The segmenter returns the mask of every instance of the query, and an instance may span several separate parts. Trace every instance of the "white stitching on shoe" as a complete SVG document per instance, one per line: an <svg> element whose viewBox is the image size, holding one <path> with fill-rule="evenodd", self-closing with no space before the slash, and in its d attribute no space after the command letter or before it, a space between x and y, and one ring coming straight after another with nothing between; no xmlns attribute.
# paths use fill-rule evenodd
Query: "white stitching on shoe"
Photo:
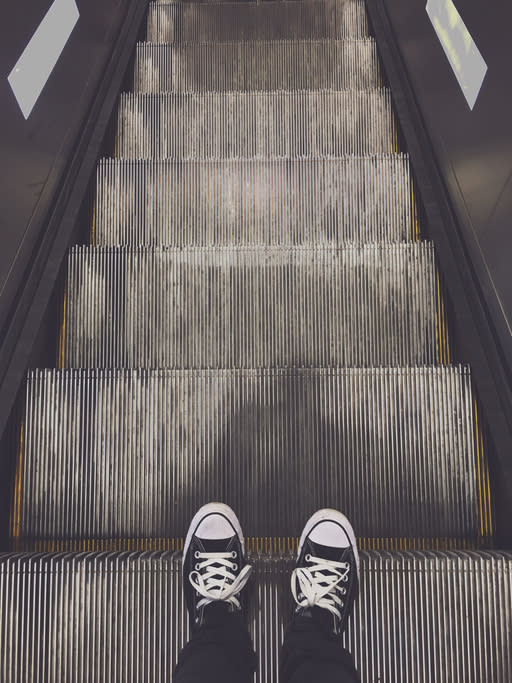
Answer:
<svg viewBox="0 0 512 683"><path fill-rule="evenodd" d="M309 555L308 560L314 565L310 567L299 567L294 570L291 579L291 588L293 596L299 607L311 607L316 606L327 609L341 620L341 610L345 604L336 594L336 590L345 595L346 590L337 586L342 582L347 582L350 568L349 563L323 559ZM297 580L300 586L300 592L297 596Z"/></svg>
<svg viewBox="0 0 512 683"><path fill-rule="evenodd" d="M230 560L232 556L232 552L201 553L196 551L195 558L204 560L195 564L196 570L189 574L189 580L194 588L203 598L196 606L200 608L214 601L227 601L237 609L241 609L240 603L236 596L240 593L245 586L252 571L252 566L246 565L236 577L232 572L233 564Z"/></svg>

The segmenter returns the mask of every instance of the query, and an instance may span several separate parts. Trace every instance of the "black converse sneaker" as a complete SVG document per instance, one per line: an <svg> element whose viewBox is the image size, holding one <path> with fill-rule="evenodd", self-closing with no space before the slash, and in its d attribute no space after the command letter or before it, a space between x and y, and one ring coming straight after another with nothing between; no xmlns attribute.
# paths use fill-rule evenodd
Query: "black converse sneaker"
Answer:
<svg viewBox="0 0 512 683"><path fill-rule="evenodd" d="M309 616L321 621L333 634L340 635L345 630L358 590L359 568L359 559L354 532L346 517L340 512L330 509L322 509L315 513L307 522L301 535L298 552L297 566L292 575L291 582L292 593L297 605L295 612L300 615Z"/></svg>
<svg viewBox="0 0 512 683"><path fill-rule="evenodd" d="M185 597L193 630L203 625L209 604L223 602L229 611L245 610L245 601L243 591L252 570L251 565L245 565L244 554L244 540L239 521L231 508L223 503L209 503L201 508L193 518L186 537L183 553L183 578Z"/></svg>

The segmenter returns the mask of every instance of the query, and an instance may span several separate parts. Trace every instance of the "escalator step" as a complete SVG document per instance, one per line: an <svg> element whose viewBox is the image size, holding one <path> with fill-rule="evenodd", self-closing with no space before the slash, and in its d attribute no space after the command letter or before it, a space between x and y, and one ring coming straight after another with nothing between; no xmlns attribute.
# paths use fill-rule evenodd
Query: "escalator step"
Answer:
<svg viewBox="0 0 512 683"><path fill-rule="evenodd" d="M66 346L65 362L68 367L197 367L358 366L432 364L438 360L436 281L433 246L427 243L350 246L342 249L305 247L221 247L199 248L129 247L76 247L71 250L67 293Z"/></svg>
<svg viewBox="0 0 512 683"><path fill-rule="evenodd" d="M232 5L234 0L158 0L156 4L176 4L181 3L190 4L194 3L195 4L207 3L216 5L223 4L227 4ZM258 3L292 2L308 2L311 0L236 0L237 2Z"/></svg>
<svg viewBox="0 0 512 683"><path fill-rule="evenodd" d="M146 39L150 42L200 42L240 40L320 39L325 38L358 38L367 36L367 20L364 2L357 0L315 0L308 2L265 2L252 4L239 2L212 4L188 4L150 3Z"/></svg>
<svg viewBox="0 0 512 683"><path fill-rule="evenodd" d="M342 89L370 89L380 86L376 44L372 39L362 40L318 41L272 41L193 44L178 46L144 43L137 46L135 65L134 92L159 92L271 90Z"/></svg>
<svg viewBox="0 0 512 683"><path fill-rule="evenodd" d="M357 154L388 153L393 150L392 114L389 90L371 90L216 93L160 94L123 94L120 99L116 148L117 156L127 158L192 158L340 156L346 153Z"/></svg>
<svg viewBox="0 0 512 683"><path fill-rule="evenodd" d="M108 681L170 682L178 653L189 637L188 618L182 592L182 574L180 558L169 553L104 554L0 555L0 637L5 649L0 661L0 678L5 683L40 681L51 683L76 680L101 683ZM452 552L376 553L361 553L360 596L343 642L352 652L362 680L411 683L437 681L507 683L512 679L511 608L512 552ZM253 588L248 621L258 658L256 683L277 683L280 645L293 608L290 592L290 575L295 563L289 556L247 558L254 567Z"/></svg>
<svg viewBox="0 0 512 683"><path fill-rule="evenodd" d="M193 4L191 3L198 4L202 3L207 4L207 3L214 4L221 4L225 2L232 5L233 0L158 0L158 4L177 4L182 3ZM237 0L237 2L246 2L250 3L267 2L275 2L279 1L283 2L287 2L290 0ZM307 2L310 0L301 0L301 1ZM298 2L299 0L292 0Z"/></svg>
<svg viewBox="0 0 512 683"><path fill-rule="evenodd" d="M199 4L204 3L217 4L233 4L233 0L158 0L158 4L175 4L182 3L189 4L194 3ZM294 2L309 2L312 0L237 0L237 2L258 3L264 3L287 2L285 3Z"/></svg>
<svg viewBox="0 0 512 683"><path fill-rule="evenodd" d="M304 518L322 506L345 510L361 539L398 539L392 547L408 547L407 538L414 547L470 547L481 545L480 493L480 468L474 441L475 425L469 369L462 367L425 367L421 368L249 370L39 370L29 372L20 493L14 516L18 539L123 539L182 538L197 507L212 500L223 500L236 509L249 537L290 537L298 534Z"/></svg>
<svg viewBox="0 0 512 683"><path fill-rule="evenodd" d="M407 155L381 155L370 157L349 157L334 159L305 159L173 161L104 159L99 164L97 174L96 220L94 240L96 245L159 245L182 246L231 245L342 244L348 242L396 242L410 239L413 233L409 160Z"/></svg>

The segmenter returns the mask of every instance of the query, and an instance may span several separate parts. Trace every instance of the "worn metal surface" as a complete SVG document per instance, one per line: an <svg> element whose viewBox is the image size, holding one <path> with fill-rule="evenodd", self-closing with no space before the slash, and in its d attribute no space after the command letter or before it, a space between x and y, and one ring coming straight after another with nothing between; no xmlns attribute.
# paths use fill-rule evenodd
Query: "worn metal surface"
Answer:
<svg viewBox="0 0 512 683"><path fill-rule="evenodd" d="M367 22L364 2L357 0L328 0L304 2L283 2L279 0L275 2L248 3L188 4L151 3L149 7L147 35L147 40L151 42L202 42L234 40L262 40L366 37L367 33Z"/></svg>
<svg viewBox="0 0 512 683"><path fill-rule="evenodd" d="M158 0L158 4L188 3L202 3L221 4L225 3L231 5L233 4L233 0ZM255 3L268 2L291 2L289 1L297 2L301 0L235 0L238 2L251 2ZM310 0L302 0L304 3Z"/></svg>
<svg viewBox="0 0 512 683"><path fill-rule="evenodd" d="M145 43L137 45L135 63L134 92L184 92L264 90L347 89L371 89L380 86L376 45L372 39L361 40L317 41L261 41L180 45L179 46Z"/></svg>
<svg viewBox="0 0 512 683"><path fill-rule="evenodd" d="M0 677L4 683L60 683L64 681L169 683L179 651L189 637L188 617L183 597L180 558L169 553L110 553L106 554L0 555ZM381 553L362 553L360 594L344 640L354 657L364 683L429 683L436 681L507 683L512 679L512 651L510 635L512 628L512 554L503 552L437 552ZM291 556L249 556L254 568L248 624L258 657L257 683L276 683L280 647L292 610L290 575L295 563Z"/></svg>
<svg viewBox="0 0 512 683"><path fill-rule="evenodd" d="M159 245L182 246L231 245L342 244L348 242L395 242L411 239L414 229L411 211L411 191L408 155L378 155L332 159L303 159L175 161L127 160L107 159L100 161L97 171L96 219L94 240L96 245Z"/></svg>
<svg viewBox="0 0 512 683"><path fill-rule="evenodd" d="M393 148L392 112L389 90L379 90L243 92L168 94L121 94L118 118L117 143L117 156L135 158L164 158L285 157L338 156L348 153L359 154L390 153Z"/></svg>
<svg viewBox="0 0 512 683"><path fill-rule="evenodd" d="M466 368L426 368L273 370L135 371L108 370L36 371L29 373L20 508L18 525L20 538L143 538L182 537L196 508L211 500L223 500L238 510L249 536L296 536L303 518L323 506L341 508L349 515L359 537L423 538L428 547L448 540L473 544L480 543L479 495L470 376Z"/></svg>
<svg viewBox="0 0 512 683"><path fill-rule="evenodd" d="M223 500L237 509L248 537L291 541L314 510L329 505L347 512L364 547L469 547L490 543L488 479L481 452L469 372L466 368L433 366L439 356L436 278L431 244L384 244L412 238L411 192L407 157L396 155L389 91L379 90L374 44L367 39L363 2L331 1L150 5L148 39L179 45L140 45L135 70L136 90L194 90L186 94L129 94L121 96L116 153L130 160L105 160L99 167L94 239L104 247L72 250L63 334L66 365L92 369L30 372L12 519L13 540L22 545L154 544L178 546L197 507L213 499ZM149 553L0 556L0 680L4 681L168 681L188 633L178 557ZM507 683L512 679L512 554L498 553L362 553L361 596L344 640L353 652L363 681L426 683L441 681ZM253 557L257 570L249 623L259 656L258 683L275 683L284 623L290 615L289 576L294 564L290 556ZM335 248L353 240L361 245Z"/></svg>
<svg viewBox="0 0 512 683"><path fill-rule="evenodd" d="M207 248L123 247L74 247L70 253L67 292L67 317L65 339L65 362L68 367L219 367L362 366L426 364L437 363L438 351L435 262L431 243L404 243L333 247L211 247Z"/></svg>

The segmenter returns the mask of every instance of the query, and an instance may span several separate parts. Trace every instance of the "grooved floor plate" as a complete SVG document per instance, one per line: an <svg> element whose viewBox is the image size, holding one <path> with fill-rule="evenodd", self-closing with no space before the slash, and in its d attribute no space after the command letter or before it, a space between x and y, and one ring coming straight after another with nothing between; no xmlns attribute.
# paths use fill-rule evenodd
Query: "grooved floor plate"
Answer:
<svg viewBox="0 0 512 683"><path fill-rule="evenodd" d="M309 2L264 2L252 4L235 2L214 4L182 4L150 3L147 30L147 42L201 42L239 40L318 39L327 38L358 38L367 36L367 22L364 2L356 0L313 0Z"/></svg>
<svg viewBox="0 0 512 683"><path fill-rule="evenodd" d="M63 369L30 371L11 513L11 539L15 548L180 548L193 514L206 502L222 499L237 511L251 548L291 549L309 515L323 506L343 510L351 520L362 547L462 548L466 551L361 552L361 592L345 638L365 683L505 683L512 681L512 552L467 552L492 544L492 515L488 476L468 367L435 365L449 356L432 244L418 242L407 155L399 155L390 91L384 88L363 0L273 0L269 2L150 2L145 43L137 45L133 92L120 95L114 158L99 163L93 247L75 247L70 253L60 352ZM168 552L70 553L0 554L0 680L4 683L169 683L178 653L189 636L179 556ZM279 648L292 607L289 580L294 563L291 555L250 556L255 568L249 624L259 657L257 683L277 683Z"/></svg>
<svg viewBox="0 0 512 683"><path fill-rule="evenodd" d="M199 4L204 3L217 4L215 5L223 4L227 4L232 5L234 0L158 0L157 4L165 4L192 3ZM240 2L257 3L282 2L298 2L300 0L237 0L235 1ZM308 2L311 0L301 0L300 1L304 2Z"/></svg>
<svg viewBox="0 0 512 683"><path fill-rule="evenodd" d="M205 158L252 157L256 158L285 157L340 156L347 153L356 154L390 153L393 149L392 114L389 90L377 90L242 92L169 94L121 94L118 116L117 156L128 158Z"/></svg>
<svg viewBox="0 0 512 683"><path fill-rule="evenodd" d="M438 360L435 263L432 245L427 243L364 245L338 248L280 247L141 248L73 247L69 262L65 356L67 367L220 367L361 366L431 364Z"/></svg>
<svg viewBox="0 0 512 683"><path fill-rule="evenodd" d="M428 547L444 541L479 543L479 498L470 374L465 367L363 369L151 371L94 370L32 371L28 380L21 494L15 524L20 539L182 538L197 507L212 500L223 500L237 510L248 537L288 537L298 535L305 518L321 507L340 508L349 516L359 537L422 538Z"/></svg>
<svg viewBox="0 0 512 683"><path fill-rule="evenodd" d="M233 4L233 0L158 0L158 4L168 4L189 3L193 3L197 4L204 3L216 4L216 5L225 3L226 4ZM298 2L300 0L238 0L236 1L239 2L258 3L265 2L289 2L291 1ZM301 0L300 1L304 2L308 2L311 0Z"/></svg>
<svg viewBox="0 0 512 683"><path fill-rule="evenodd" d="M202 44L189 44L185 46L162 45L148 43L138 44L136 52L134 86L135 92L159 92L271 90L340 89L371 89L380 86L377 52L374 40L323 41L269 41Z"/></svg>
<svg viewBox="0 0 512 683"><path fill-rule="evenodd" d="M409 162L408 155L381 155L332 159L303 159L174 161L130 160L107 159L100 161L97 172L95 244L100 245L166 245L175 246L299 244L342 244L348 242L397 242L410 239L413 232Z"/></svg>
<svg viewBox="0 0 512 683"><path fill-rule="evenodd" d="M164 4L193 3L197 4L204 3L216 4L216 5L225 3L230 5L233 4L233 0L158 0L158 4ZM259 3L262 2L291 2L288 0L237 0L237 2ZM309 2L309 0L300 0L301 1L305 2ZM291 1L298 2L299 0L291 0Z"/></svg>
<svg viewBox="0 0 512 683"><path fill-rule="evenodd" d="M4 683L43 681L50 683L77 680L93 683L136 681L151 683L169 683L179 650L189 638L188 621L182 590L181 559L168 553L103 554L0 555L0 640L5 647L0 662L0 677ZM506 683L512 680L511 611L512 552L452 552L361 553L361 592L343 642L352 652L363 682L428 683L435 681ZM258 657L257 683L276 683L280 647L293 607L290 591L290 575L295 563L290 556L252 556L247 559L253 565L252 592L248 622Z"/></svg>

